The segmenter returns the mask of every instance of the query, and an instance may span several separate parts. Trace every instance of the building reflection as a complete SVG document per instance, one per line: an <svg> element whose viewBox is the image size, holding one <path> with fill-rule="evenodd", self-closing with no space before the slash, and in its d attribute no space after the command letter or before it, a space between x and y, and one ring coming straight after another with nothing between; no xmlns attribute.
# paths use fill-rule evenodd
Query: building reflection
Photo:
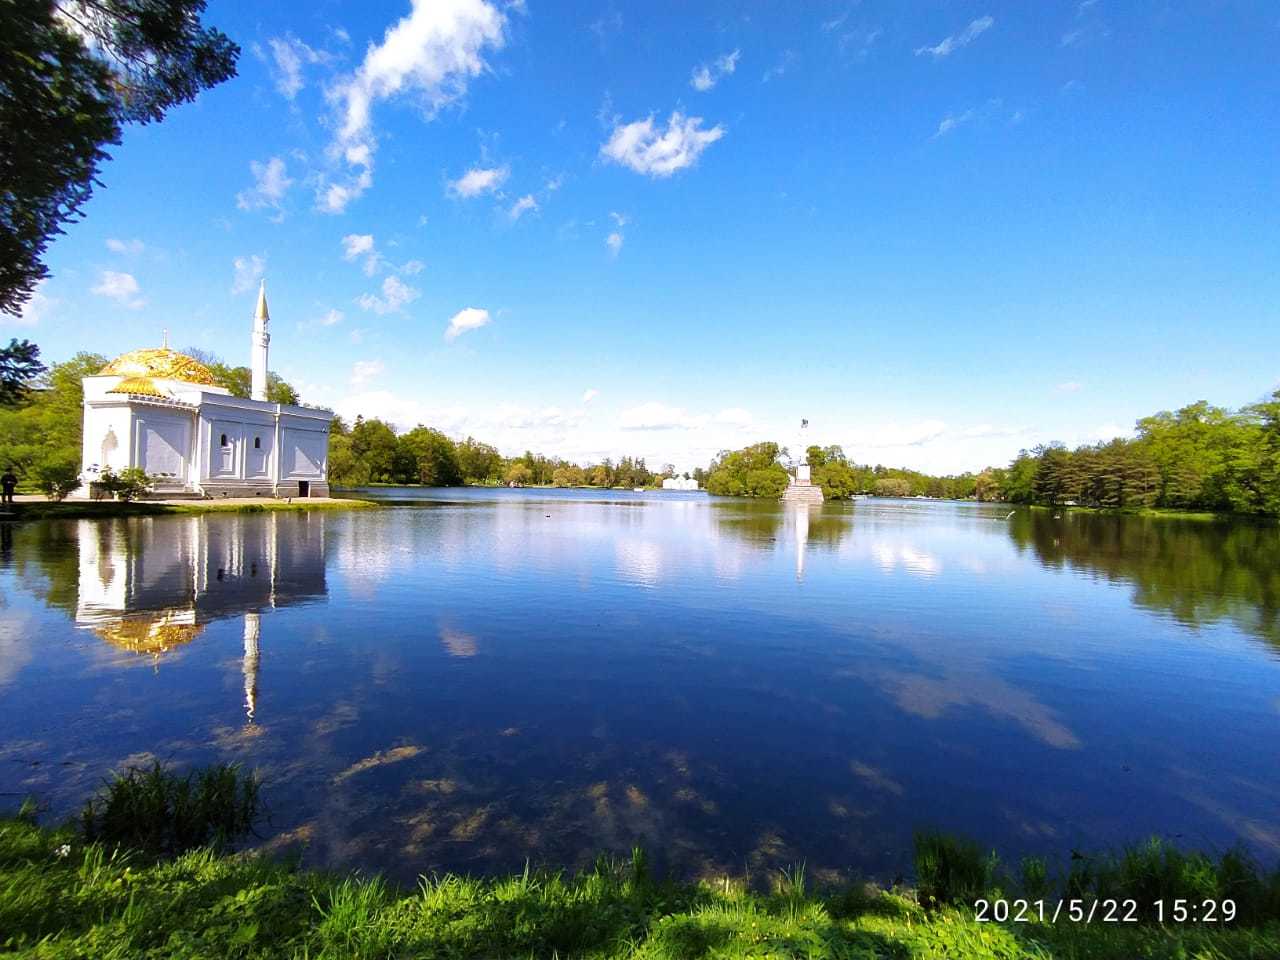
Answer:
<svg viewBox="0 0 1280 960"><path fill-rule="evenodd" d="M210 622L234 618L243 619L242 665L246 716L253 723L258 709L258 674L261 655L262 611L311 601L325 595L325 517L322 513L270 514L244 516L207 516L134 522L79 521L77 530L79 568L76 622L113 646L158 661L167 653L196 639Z"/></svg>

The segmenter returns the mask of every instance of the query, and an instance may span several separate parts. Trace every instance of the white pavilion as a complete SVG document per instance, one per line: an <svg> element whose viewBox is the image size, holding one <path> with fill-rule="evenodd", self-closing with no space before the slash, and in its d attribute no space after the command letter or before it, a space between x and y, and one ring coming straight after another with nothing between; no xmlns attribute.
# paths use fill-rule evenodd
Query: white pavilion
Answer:
<svg viewBox="0 0 1280 960"><path fill-rule="evenodd" d="M332 412L273 402L267 400L269 319L264 283L259 292L252 333L251 398L240 398L215 383L210 370L194 359L165 347L132 351L113 360L96 375L84 378L83 438L80 497L92 496L95 481L107 467L115 473L136 466L154 478L153 495L217 497L328 497L327 452Z"/></svg>

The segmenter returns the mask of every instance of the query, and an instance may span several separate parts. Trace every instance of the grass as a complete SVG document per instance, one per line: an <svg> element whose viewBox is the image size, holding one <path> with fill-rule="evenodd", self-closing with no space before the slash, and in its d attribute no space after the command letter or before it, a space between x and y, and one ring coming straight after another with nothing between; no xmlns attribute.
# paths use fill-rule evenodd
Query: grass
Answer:
<svg viewBox="0 0 1280 960"><path fill-rule="evenodd" d="M0 952L23 957L466 958L475 957L704 958L792 957L1001 960L1273 960L1280 955L1280 872L1267 876L1236 851L1217 859L1183 853L1156 841L1113 855L1074 860L1071 869L1054 873L1038 861L1026 861L1013 881L994 856L971 843L932 832L918 835L916 854L921 892L858 885L836 890L812 889L802 864L778 874L769 890L754 890L737 878L686 884L652 876L642 850L625 860L602 858L578 876L529 871L490 880L456 876L423 878L415 889L396 888L380 877L301 870L268 858L206 847L182 851L198 834L225 840L245 823L248 778L226 767L181 778L160 768L130 773L107 786L96 802L92 832L40 827L27 806L17 817L0 820ZM1005 890L1010 897L1026 882L1081 896L1238 896L1248 907L1235 925L976 923L969 898ZM151 839L183 802L192 810L182 838ZM106 822L116 823L120 838L143 837L144 847L104 842Z"/></svg>
<svg viewBox="0 0 1280 960"><path fill-rule="evenodd" d="M235 765L219 763L183 775L167 770L158 762L148 769L132 768L114 777L99 794L85 803L79 823L84 839L112 848L125 847L153 855L174 855L202 846L222 847L252 831L260 813L259 782L253 774L245 774Z"/></svg>

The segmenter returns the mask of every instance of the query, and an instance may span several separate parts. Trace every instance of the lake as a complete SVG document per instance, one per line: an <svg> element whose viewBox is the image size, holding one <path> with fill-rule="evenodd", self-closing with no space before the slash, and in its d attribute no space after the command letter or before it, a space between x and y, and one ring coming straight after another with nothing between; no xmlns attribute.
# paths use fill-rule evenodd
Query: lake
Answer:
<svg viewBox="0 0 1280 960"><path fill-rule="evenodd" d="M385 869L401 879L442 869L495 873L533 864L575 867L641 842L659 866L687 876L724 871L757 875L803 860L816 878L861 875L887 880L909 871L912 830L931 826L965 833L1012 856L1114 845L1156 833L1202 849L1241 843L1270 864L1280 855L1280 527L1049 512L985 504L869 499L808 509L679 493L378 489L382 510L0 524L0 799L7 808L34 793L52 820L72 814L110 771L136 762L236 760L261 772L270 819L259 831L268 849L302 849L304 864Z"/></svg>

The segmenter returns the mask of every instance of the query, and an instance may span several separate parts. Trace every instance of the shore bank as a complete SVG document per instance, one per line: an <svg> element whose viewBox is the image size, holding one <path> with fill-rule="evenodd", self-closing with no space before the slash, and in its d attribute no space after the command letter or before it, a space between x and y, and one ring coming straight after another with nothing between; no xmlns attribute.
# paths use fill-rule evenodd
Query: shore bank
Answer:
<svg viewBox="0 0 1280 960"><path fill-rule="evenodd" d="M296 498L290 501L262 498L228 498L216 500L147 500L123 502L107 500L66 500L57 502L34 496L18 496L12 508L0 513L0 520L79 519L101 519L177 515L197 515L213 513L257 513L277 511L338 510L378 508L379 504L369 500L349 498Z"/></svg>
<svg viewBox="0 0 1280 960"><path fill-rule="evenodd" d="M773 878L770 892L754 892L742 879L722 878L682 884L651 877L639 850L627 862L601 858L592 869L576 876L525 872L497 880L449 876L424 879L415 890L396 888L377 875L346 875L297 869L265 857L198 850L172 859L149 859L141 854L84 842L72 828L48 829L18 818L0 820L0 950L45 958L94 956L347 957L517 957L673 958L724 957L945 958L949 960L1050 960L1054 958L1258 960L1280 956L1280 925L1269 912L1238 922L1068 922L979 922L969 902L925 910L916 891L859 886L814 891L800 865ZM1099 891L1077 893L1087 906ZM1215 891L1227 881L1218 867ZM1169 896L1189 893L1176 883Z"/></svg>
<svg viewBox="0 0 1280 960"><path fill-rule="evenodd" d="M1263 524L1273 524L1280 523L1280 518L1258 514L1183 510L1168 508L1113 508L1072 505L1049 506L1040 504L1029 504L1029 509L1041 512L1086 514L1119 517L1134 517L1185 520L1201 522L1249 522ZM1008 504L1012 507L1019 506L1015 504Z"/></svg>

